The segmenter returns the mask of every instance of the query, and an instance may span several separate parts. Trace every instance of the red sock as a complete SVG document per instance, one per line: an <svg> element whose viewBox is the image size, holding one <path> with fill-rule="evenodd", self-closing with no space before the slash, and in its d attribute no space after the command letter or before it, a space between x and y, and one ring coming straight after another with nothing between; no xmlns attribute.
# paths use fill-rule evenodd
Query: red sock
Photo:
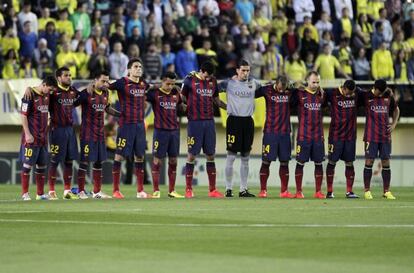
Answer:
<svg viewBox="0 0 414 273"><path fill-rule="evenodd" d="M48 172L48 177L49 191L55 191L55 187L57 172L57 166L59 165L51 163L53 164L50 164Z"/></svg>
<svg viewBox="0 0 414 273"><path fill-rule="evenodd" d="M153 191L159 191L159 186L160 172L160 168L161 164L160 163L156 164L153 163L152 166L152 171L153 187Z"/></svg>
<svg viewBox="0 0 414 273"><path fill-rule="evenodd" d="M64 190L71 190L71 182L73 170L72 167L72 162L67 162L66 164L65 162L63 178L64 180Z"/></svg>
<svg viewBox="0 0 414 273"><path fill-rule="evenodd" d="M333 184L335 169L335 165L328 163L326 169L327 188L328 193L329 192L333 192Z"/></svg>
<svg viewBox="0 0 414 273"><path fill-rule="evenodd" d="M25 168L23 166L21 173L21 178L22 194L27 193L29 191L29 187L30 175L31 169Z"/></svg>
<svg viewBox="0 0 414 273"><path fill-rule="evenodd" d="M187 162L186 165L186 189L190 189L191 191L192 187L193 176L194 168L194 163L191 163Z"/></svg>
<svg viewBox="0 0 414 273"><path fill-rule="evenodd" d="M288 165L280 165L279 171L279 175L281 182L281 192L284 192L288 190L289 176L289 169Z"/></svg>
<svg viewBox="0 0 414 273"><path fill-rule="evenodd" d="M43 168L36 168L35 174L35 178L37 189L37 195L43 195L44 193L45 174L45 169Z"/></svg>
<svg viewBox="0 0 414 273"><path fill-rule="evenodd" d="M144 190L144 169L143 162L135 162L135 172L137 179L137 191L140 192Z"/></svg>
<svg viewBox="0 0 414 273"><path fill-rule="evenodd" d="M116 160L114 160L113 165L112 171L113 179L113 192L119 191L121 166L121 162Z"/></svg>
<svg viewBox="0 0 414 273"><path fill-rule="evenodd" d="M78 184L79 192L84 191L85 185L85 178L88 165L84 163L81 163L79 166L77 178L78 178Z"/></svg>
<svg viewBox="0 0 414 273"><path fill-rule="evenodd" d="M94 167L93 172L93 179L94 187L93 192L96 193L100 192L101 191L102 177L102 169L95 169Z"/></svg>
<svg viewBox="0 0 414 273"><path fill-rule="evenodd" d="M347 192L352 192L353 190L354 177L355 175L354 166L346 166L345 170L346 182Z"/></svg>
<svg viewBox="0 0 414 273"><path fill-rule="evenodd" d="M169 193L174 191L175 189L176 176L176 172L177 164L176 163L174 164L169 163L168 169L169 185Z"/></svg>
<svg viewBox="0 0 414 273"><path fill-rule="evenodd" d="M321 190L323 179L323 169L322 164L315 164L315 169L314 173L315 179L315 186L316 192L320 192Z"/></svg>
<svg viewBox="0 0 414 273"><path fill-rule="evenodd" d="M296 191L298 192L302 192L302 185L303 173L303 169L304 165L298 164L298 163L296 164L295 173Z"/></svg>
<svg viewBox="0 0 414 273"><path fill-rule="evenodd" d="M266 164L262 162L259 175L260 175L260 181L261 191L267 190L267 182L269 175L269 170L270 164Z"/></svg>
<svg viewBox="0 0 414 273"><path fill-rule="evenodd" d="M206 166L209 182L209 191L211 192L215 190L216 190L216 171L215 162L213 161L207 161Z"/></svg>

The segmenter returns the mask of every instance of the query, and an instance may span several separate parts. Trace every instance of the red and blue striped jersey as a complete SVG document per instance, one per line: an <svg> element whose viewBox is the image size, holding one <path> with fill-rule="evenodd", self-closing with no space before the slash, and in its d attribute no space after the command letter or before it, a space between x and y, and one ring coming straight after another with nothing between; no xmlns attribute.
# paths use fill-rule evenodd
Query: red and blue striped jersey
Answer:
<svg viewBox="0 0 414 273"><path fill-rule="evenodd" d="M277 91L274 85L267 85L259 88L256 92L255 98L263 97L265 98L266 106L266 118L264 126L264 133L285 134L290 134L291 131L290 114L291 92L287 90L282 92Z"/></svg>
<svg viewBox="0 0 414 273"><path fill-rule="evenodd" d="M141 79L137 82L131 81L127 76L118 80L111 84L109 89L117 91L120 107L121 114L118 121L120 126L124 124L133 124L139 122L143 122L145 117L145 100L146 92L149 87L148 83Z"/></svg>
<svg viewBox="0 0 414 273"><path fill-rule="evenodd" d="M80 101L82 112L82 120L80 134L80 139L86 141L104 141L104 116L105 110L109 104L108 91L94 91L91 95L85 90L80 93Z"/></svg>
<svg viewBox="0 0 414 273"><path fill-rule="evenodd" d="M361 92L362 96L361 101L365 108L365 112L366 118L364 136L363 140L367 142L387 143L391 142L391 132L387 129L390 123L389 119L392 114L397 106L397 105L393 96L390 92L386 92L381 96L375 96L371 90L366 92Z"/></svg>
<svg viewBox="0 0 414 273"><path fill-rule="evenodd" d="M183 82L181 91L183 96L185 96L187 101L187 116L188 120L208 120L214 118L214 110L213 106L214 98L219 96L219 92L216 80L202 80L194 74L190 74L185 78Z"/></svg>
<svg viewBox="0 0 414 273"><path fill-rule="evenodd" d="M73 125L73 110L75 107L74 103L78 97L79 93L77 89L72 86L65 88L59 84L57 90L50 94L50 109L49 107L51 118L51 127L53 128L71 126Z"/></svg>
<svg viewBox="0 0 414 273"><path fill-rule="evenodd" d="M297 92L293 93L294 99L298 108L298 116L299 124L297 136L297 141L323 141L324 137L322 119L323 117L322 112L322 108L324 104L325 100L324 94L320 91L313 93L312 91L299 89Z"/></svg>
<svg viewBox="0 0 414 273"><path fill-rule="evenodd" d="M21 108L21 114L27 116L29 130L32 135L34 139L33 146L47 146L47 134L48 120L49 106L50 100L49 95L43 95L32 88L32 98L27 100L23 98ZM25 134L23 129L22 136L22 144L25 144Z"/></svg>
<svg viewBox="0 0 414 273"><path fill-rule="evenodd" d="M175 88L168 94L164 92L159 88L149 90L147 94L147 100L151 103L154 114L154 127L158 129L170 130L174 130L179 128L178 117L177 112L177 108L182 102L180 94Z"/></svg>
<svg viewBox="0 0 414 273"><path fill-rule="evenodd" d="M356 127L358 99L357 92L350 96L347 96L342 93L342 90L339 86L339 88L332 90L326 92L326 99L329 104L331 120L329 130L329 141L350 141L356 139Z"/></svg>

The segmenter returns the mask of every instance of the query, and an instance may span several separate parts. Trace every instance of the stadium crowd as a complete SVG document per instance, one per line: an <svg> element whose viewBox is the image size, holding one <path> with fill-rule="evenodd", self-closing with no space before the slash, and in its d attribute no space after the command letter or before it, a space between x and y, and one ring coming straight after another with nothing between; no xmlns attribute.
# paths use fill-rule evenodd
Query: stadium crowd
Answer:
<svg viewBox="0 0 414 273"><path fill-rule="evenodd" d="M320 73L322 80L351 77L357 80L384 79L400 81L414 80L414 3L410 0L271 0L198 0L153 0L119 1L99 0L93 1L59 0L55 1L43 0L4 1L0 11L1 45L1 75L3 79L43 77L53 72L57 67L68 66L73 77L79 79L94 78L94 73L109 69L111 78L115 79L126 75L126 64L130 58L139 57L143 60L146 80L158 80L162 73L168 71L176 72L180 78L195 70L206 60L213 60L218 66L217 78L225 78L234 74L237 61L242 57L251 64L253 77L269 81L284 73L290 80L304 80L307 71L314 69Z"/></svg>

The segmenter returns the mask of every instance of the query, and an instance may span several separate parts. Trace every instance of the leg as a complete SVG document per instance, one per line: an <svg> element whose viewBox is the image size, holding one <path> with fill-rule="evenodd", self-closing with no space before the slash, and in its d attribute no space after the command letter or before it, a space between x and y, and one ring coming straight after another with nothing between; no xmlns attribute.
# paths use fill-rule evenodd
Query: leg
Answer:
<svg viewBox="0 0 414 273"><path fill-rule="evenodd" d="M295 169L295 173L296 191L296 198L303 196L302 189L303 171L304 166L305 162L297 161L296 167Z"/></svg>
<svg viewBox="0 0 414 273"><path fill-rule="evenodd" d="M249 171L249 159L250 153L248 152L241 154L240 174L241 181L240 184L240 192L247 191L248 189L248 180L247 182Z"/></svg>
<svg viewBox="0 0 414 273"><path fill-rule="evenodd" d="M93 183L94 187L92 192L97 193L101 191L102 177L102 162L100 161L96 161L93 165Z"/></svg>
<svg viewBox="0 0 414 273"><path fill-rule="evenodd" d="M78 173L78 182L79 192L81 192L85 190L84 188L85 186L85 178L88 167L88 162L84 161L81 161L79 166Z"/></svg>
<svg viewBox="0 0 414 273"><path fill-rule="evenodd" d="M135 172L137 179L137 193L144 192L144 163L143 165L144 157L142 156L136 156L134 157L135 165Z"/></svg>
<svg viewBox="0 0 414 273"><path fill-rule="evenodd" d="M381 160L382 164L382 171L383 187L383 191L384 193L389 192L391 175L390 164L390 160L388 159L384 159L386 160Z"/></svg>
<svg viewBox="0 0 414 273"><path fill-rule="evenodd" d="M64 171L63 175L64 183L64 190L66 191L70 191L71 189L71 182L73 171L73 164L72 160L67 160L69 161L65 161L64 166Z"/></svg>
<svg viewBox="0 0 414 273"><path fill-rule="evenodd" d="M21 173L21 181L22 191L22 195L23 197L26 193L28 195L30 180L30 175L32 167L31 165L24 163L23 166Z"/></svg>
<svg viewBox="0 0 414 273"><path fill-rule="evenodd" d="M365 192L371 191L370 190L370 186L372 174L372 167L374 163L374 159L366 159L365 161L364 174L363 172L364 182L364 186Z"/></svg>
<svg viewBox="0 0 414 273"><path fill-rule="evenodd" d="M206 155L207 163L206 161L206 166L209 182L209 192L212 192L216 190L216 168L215 163L214 154L210 155Z"/></svg>
<svg viewBox="0 0 414 273"><path fill-rule="evenodd" d="M37 164L36 166L35 173L35 179L37 187L37 195L39 196L43 196L44 194L44 186L46 178L45 175L46 169L46 165L41 165Z"/></svg>
<svg viewBox="0 0 414 273"><path fill-rule="evenodd" d="M115 154L112 171L113 179L113 193L119 192L120 179L121 171L121 164L122 160L124 160L123 156L122 156L119 154Z"/></svg>
<svg viewBox="0 0 414 273"><path fill-rule="evenodd" d="M289 162L287 161L280 161L279 174L279 175L281 182L281 191L280 189L281 194L288 192L289 173Z"/></svg>
<svg viewBox="0 0 414 273"><path fill-rule="evenodd" d="M227 151L226 163L225 172L226 190L232 190L232 186L233 170L233 165L237 154L233 152L229 151Z"/></svg>
<svg viewBox="0 0 414 273"><path fill-rule="evenodd" d="M154 156L151 169L153 184L153 191L155 192L159 192L159 186L160 172L161 162L160 158Z"/></svg>
<svg viewBox="0 0 414 273"><path fill-rule="evenodd" d="M177 158L175 157L169 157L168 162L168 169L169 187L169 193L174 192L175 190L176 175L177 163Z"/></svg>
<svg viewBox="0 0 414 273"><path fill-rule="evenodd" d="M316 194L318 194L318 198L320 198L318 193L322 193L321 192L321 190L323 178L323 169L322 162L315 162L315 169L314 173L315 179L315 190ZM324 194L323 196L322 194L323 198L325 198Z"/></svg>
<svg viewBox="0 0 414 273"><path fill-rule="evenodd" d="M335 172L336 162L332 160L329 160L329 161L326 168L327 187L327 189L328 195L333 193L333 184L334 176Z"/></svg>
<svg viewBox="0 0 414 273"><path fill-rule="evenodd" d="M267 182L270 172L269 170L271 162L266 160L262 160L262 162L259 175L260 175L260 181L261 191L267 191Z"/></svg>
<svg viewBox="0 0 414 273"><path fill-rule="evenodd" d="M189 152L187 156L186 171L186 191L190 190L191 192L192 190L192 185L193 177L195 156L190 153Z"/></svg>
<svg viewBox="0 0 414 273"><path fill-rule="evenodd" d="M353 186L355 174L353 162L352 161L350 162L345 162L345 173L346 181L347 193L349 193L353 192Z"/></svg>

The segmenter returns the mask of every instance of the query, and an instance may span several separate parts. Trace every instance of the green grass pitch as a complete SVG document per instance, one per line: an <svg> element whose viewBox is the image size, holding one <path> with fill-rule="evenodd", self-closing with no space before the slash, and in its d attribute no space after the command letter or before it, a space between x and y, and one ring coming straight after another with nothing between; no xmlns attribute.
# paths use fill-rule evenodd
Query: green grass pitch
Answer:
<svg viewBox="0 0 414 273"><path fill-rule="evenodd" d="M306 200L283 200L276 198L277 188L270 191L271 199L232 199L214 200L206 198L207 188L195 188L196 198L189 200L174 200L166 198L166 188L161 187L162 199L138 200L134 198L135 187L125 185L121 188L126 196L126 200L100 200L18 201L20 190L18 186L2 185L0 191L0 272L155 272L187 273L194 272L347 272L399 272L414 272L414 190L410 188L393 188L398 200L383 200L380 187L373 190L374 200L345 200L342 188L336 188L336 200L313 200L311 188L305 190ZM31 185L31 197L35 197L35 186ZM104 191L110 192L110 186L105 186ZM179 192L183 193L183 188L178 188Z"/></svg>

